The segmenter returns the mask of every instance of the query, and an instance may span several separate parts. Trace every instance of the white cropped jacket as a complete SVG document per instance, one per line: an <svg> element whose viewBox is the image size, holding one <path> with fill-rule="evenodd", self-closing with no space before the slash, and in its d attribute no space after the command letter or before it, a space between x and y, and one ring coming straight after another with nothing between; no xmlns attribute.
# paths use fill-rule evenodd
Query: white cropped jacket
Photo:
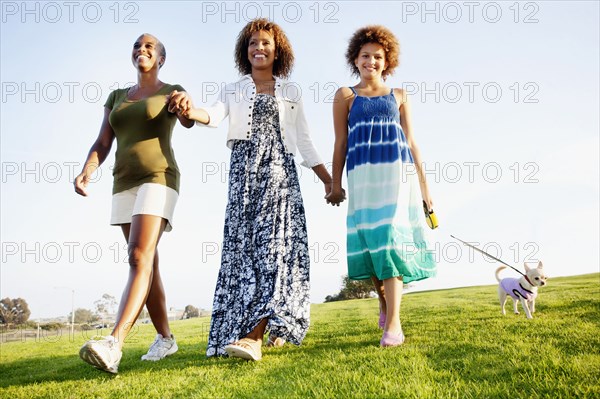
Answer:
<svg viewBox="0 0 600 399"><path fill-rule="evenodd" d="M304 113L300 87L296 84L284 81L276 77L275 88L275 95L279 112L279 119L282 138L287 152L294 155L299 151L303 159L302 165L310 168L323 163L310 138L308 125ZM199 126L217 127L222 120L229 115L229 129L227 137L227 146L232 149L234 140L250 140L252 113L256 96L256 87L250 75L245 75L237 82L228 84L221 90L218 100L210 107L203 108L208 114L210 118L209 123L205 125L198 122Z"/></svg>

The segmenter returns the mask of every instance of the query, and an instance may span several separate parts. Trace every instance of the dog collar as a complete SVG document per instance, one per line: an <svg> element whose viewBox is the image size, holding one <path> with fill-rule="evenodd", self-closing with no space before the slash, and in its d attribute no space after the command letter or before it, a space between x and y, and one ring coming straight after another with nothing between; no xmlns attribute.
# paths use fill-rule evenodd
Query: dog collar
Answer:
<svg viewBox="0 0 600 399"><path fill-rule="evenodd" d="M527 275L524 276L527 282L532 286L534 286L534 285L529 279Z"/></svg>

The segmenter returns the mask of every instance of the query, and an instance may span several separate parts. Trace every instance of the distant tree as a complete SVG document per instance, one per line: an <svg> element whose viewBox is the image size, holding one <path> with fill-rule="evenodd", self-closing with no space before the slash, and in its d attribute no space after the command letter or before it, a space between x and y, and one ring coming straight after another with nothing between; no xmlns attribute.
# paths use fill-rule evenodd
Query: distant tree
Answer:
<svg viewBox="0 0 600 399"><path fill-rule="evenodd" d="M37 329L39 323L37 321L29 320L20 326L26 329Z"/></svg>
<svg viewBox="0 0 600 399"><path fill-rule="evenodd" d="M74 322L78 324L87 323L93 323L97 321L98 321L99 317L90 310L81 308L77 308L75 312ZM71 318L71 312L68 317L70 322Z"/></svg>
<svg viewBox="0 0 600 399"><path fill-rule="evenodd" d="M360 299L367 298L371 297L371 294L375 292L374 286L371 279L363 280L352 280L347 276L343 276L343 287L341 291L346 299Z"/></svg>
<svg viewBox="0 0 600 399"><path fill-rule="evenodd" d="M182 317L183 319L199 317L199 309L195 307L192 305L187 305L184 310L183 316Z"/></svg>
<svg viewBox="0 0 600 399"><path fill-rule="evenodd" d="M118 304L114 296L107 294L103 294L102 298L94 302L97 314L102 316L102 318L106 318L108 314L115 314L115 309Z"/></svg>
<svg viewBox="0 0 600 399"><path fill-rule="evenodd" d="M150 318L149 313L146 307L144 307L140 313L137 319L138 320L145 320Z"/></svg>
<svg viewBox="0 0 600 399"><path fill-rule="evenodd" d="M26 322L29 318L31 312L30 311L27 302L21 298L11 299L7 297L0 301L0 322L3 324L22 324Z"/></svg>
<svg viewBox="0 0 600 399"><path fill-rule="evenodd" d="M62 330L60 329L64 328L64 324L59 322L48 322L50 323L40 324L40 328L43 330L51 331L52 330Z"/></svg>
<svg viewBox="0 0 600 399"><path fill-rule="evenodd" d="M325 302L330 302L343 300L356 299L370 298L375 291L372 281L370 279L364 280L354 280L350 279L346 274L342 279L342 287L339 293L335 295L329 295L325 298Z"/></svg>

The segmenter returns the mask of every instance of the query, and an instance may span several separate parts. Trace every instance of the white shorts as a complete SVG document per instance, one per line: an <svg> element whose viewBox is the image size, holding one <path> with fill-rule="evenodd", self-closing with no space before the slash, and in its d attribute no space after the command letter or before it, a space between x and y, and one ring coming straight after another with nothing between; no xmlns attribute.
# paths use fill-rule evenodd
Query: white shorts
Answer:
<svg viewBox="0 0 600 399"><path fill-rule="evenodd" d="M118 225L131 223L134 215L142 214L158 216L167 220L167 224L164 230L167 232L172 230L174 210L178 199L178 193L173 189L164 185L155 183L146 183L112 195L112 207L110 225Z"/></svg>

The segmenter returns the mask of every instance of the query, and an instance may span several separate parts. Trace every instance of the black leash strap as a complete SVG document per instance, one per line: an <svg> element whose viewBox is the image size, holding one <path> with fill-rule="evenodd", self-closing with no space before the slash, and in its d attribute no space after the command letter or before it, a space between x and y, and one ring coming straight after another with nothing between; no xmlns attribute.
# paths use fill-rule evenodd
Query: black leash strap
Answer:
<svg viewBox="0 0 600 399"><path fill-rule="evenodd" d="M510 265L500 259L495 257L484 251L460 239L452 235L451 236L451 237L457 240L483 254L505 265L514 270L523 276L525 276L525 274L521 272L521 271Z"/></svg>

